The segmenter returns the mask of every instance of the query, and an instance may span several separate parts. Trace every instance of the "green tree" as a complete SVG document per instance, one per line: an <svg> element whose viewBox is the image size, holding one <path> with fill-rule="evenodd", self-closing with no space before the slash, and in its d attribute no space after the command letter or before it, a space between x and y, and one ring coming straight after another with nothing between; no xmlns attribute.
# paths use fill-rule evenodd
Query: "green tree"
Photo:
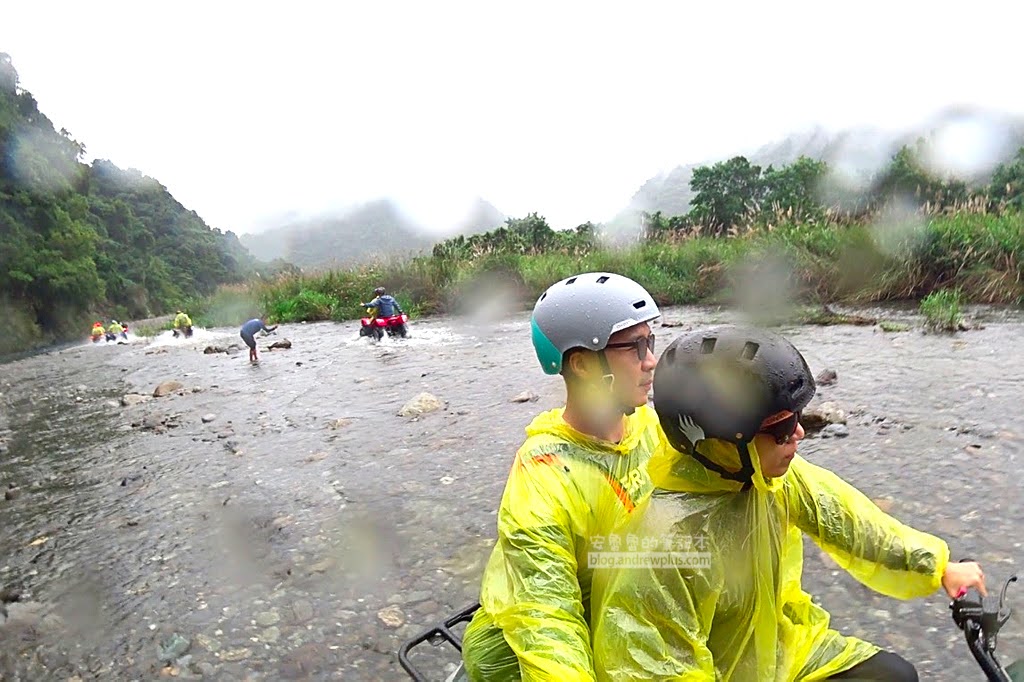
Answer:
<svg viewBox="0 0 1024 682"><path fill-rule="evenodd" d="M798 221L821 217L824 212L820 197L821 186L828 174L828 165L823 162L802 156L793 163L778 169L769 166L765 171L762 178L764 186L764 210L774 213L783 213Z"/></svg>
<svg viewBox="0 0 1024 682"><path fill-rule="evenodd" d="M694 169L690 185L695 195L691 203L691 218L714 234L720 234L740 223L749 212L758 208L763 198L764 187L759 166L750 164L746 157L738 156L726 161L717 163L709 167L705 166Z"/></svg>

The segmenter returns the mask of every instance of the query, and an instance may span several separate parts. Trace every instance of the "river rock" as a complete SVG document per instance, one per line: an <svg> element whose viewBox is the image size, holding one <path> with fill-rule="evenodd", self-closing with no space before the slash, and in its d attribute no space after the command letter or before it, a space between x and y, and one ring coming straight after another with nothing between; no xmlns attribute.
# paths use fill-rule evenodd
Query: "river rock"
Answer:
<svg viewBox="0 0 1024 682"><path fill-rule="evenodd" d="M443 405L437 397L424 391L408 402L399 410L398 415L403 417L416 416L442 409Z"/></svg>
<svg viewBox="0 0 1024 682"><path fill-rule="evenodd" d="M290 349L292 346L292 342L287 339L282 339L284 340L277 341L272 344L268 345L268 350L281 349Z"/></svg>
<svg viewBox="0 0 1024 682"><path fill-rule="evenodd" d="M844 424L838 423L833 423L825 427L819 434L821 438L846 438L849 434L849 430Z"/></svg>
<svg viewBox="0 0 1024 682"><path fill-rule="evenodd" d="M183 384L178 381L168 381L162 383L155 388L153 394L153 398L160 398L168 395L183 388Z"/></svg>
<svg viewBox="0 0 1024 682"><path fill-rule="evenodd" d="M125 407L129 407L138 404L147 402L153 399L152 396L133 393L125 394L121 399L120 404Z"/></svg>
<svg viewBox="0 0 1024 682"><path fill-rule="evenodd" d="M202 423L210 423L216 419L217 415L213 413L209 413L202 416L201 419Z"/></svg>
<svg viewBox="0 0 1024 682"><path fill-rule="evenodd" d="M203 350L204 354L208 354L227 353L228 348L218 346L214 346L210 345L212 346L208 346Z"/></svg>
<svg viewBox="0 0 1024 682"><path fill-rule="evenodd" d="M310 602L303 600L297 600L292 604L291 608L294 620L297 623L304 623L314 617L314 610Z"/></svg>
<svg viewBox="0 0 1024 682"><path fill-rule="evenodd" d="M191 641L176 633L159 645L158 657L160 661L169 663L176 660L185 654L191 646Z"/></svg>
<svg viewBox="0 0 1024 682"><path fill-rule="evenodd" d="M386 626L390 628L397 628L402 626L405 622L405 614L396 606L390 606L378 611L377 616L380 621Z"/></svg>
<svg viewBox="0 0 1024 682"><path fill-rule="evenodd" d="M819 430L831 424L846 424L846 416L844 411L838 408L836 404L832 402L824 402L817 406L809 408L802 412L800 421L806 431L812 431Z"/></svg>
<svg viewBox="0 0 1024 682"><path fill-rule="evenodd" d="M7 501L12 501L17 499L21 494L20 489L16 488L9 488L4 491L4 499Z"/></svg>
<svg viewBox="0 0 1024 682"><path fill-rule="evenodd" d="M232 649L223 653L222 657L224 660L234 662L243 660L249 658L252 654L251 648L235 648L237 649Z"/></svg>
<svg viewBox="0 0 1024 682"><path fill-rule="evenodd" d="M257 624L263 627L268 627L274 625L279 622L280 618L279 614L275 611L268 611L257 614L256 619Z"/></svg>
<svg viewBox="0 0 1024 682"><path fill-rule="evenodd" d="M262 641L266 643L276 643L280 637L280 632L279 628L275 626L272 626L265 629L260 633L259 638Z"/></svg>
<svg viewBox="0 0 1024 682"><path fill-rule="evenodd" d="M892 509L895 501L891 498L873 498L872 501L882 512L889 513Z"/></svg>
<svg viewBox="0 0 1024 682"><path fill-rule="evenodd" d="M530 391L524 391L511 398L511 402L516 403L536 402L540 397Z"/></svg>
<svg viewBox="0 0 1024 682"><path fill-rule="evenodd" d="M838 378L836 371L832 369L825 369L815 377L815 383L819 386L829 386L834 384L837 382Z"/></svg>

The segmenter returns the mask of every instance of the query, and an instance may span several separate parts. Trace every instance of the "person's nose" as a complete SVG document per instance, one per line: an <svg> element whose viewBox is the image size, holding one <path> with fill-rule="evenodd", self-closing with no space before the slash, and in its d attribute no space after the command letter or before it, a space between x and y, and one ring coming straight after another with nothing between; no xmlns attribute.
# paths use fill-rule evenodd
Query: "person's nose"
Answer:
<svg viewBox="0 0 1024 682"><path fill-rule="evenodd" d="M653 371L657 363L657 359L654 353L653 353L648 346L645 350L644 358L641 363L641 368L646 372Z"/></svg>

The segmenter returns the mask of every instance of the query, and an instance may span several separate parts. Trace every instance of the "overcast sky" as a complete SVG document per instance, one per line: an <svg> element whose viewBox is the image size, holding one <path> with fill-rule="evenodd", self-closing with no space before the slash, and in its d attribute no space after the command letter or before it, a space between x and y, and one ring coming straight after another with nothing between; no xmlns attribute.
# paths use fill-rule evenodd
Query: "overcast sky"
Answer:
<svg viewBox="0 0 1024 682"><path fill-rule="evenodd" d="M1020 36L1024 3L1007 0L964 3L918 2L538 2L281 2L60 2L3 0L0 50L10 53L24 88L34 93L44 113L86 145L89 158L105 158L155 177L214 226L244 233L292 211L305 214L391 195L422 222L436 224L454 221L472 197L480 195L511 216L538 210L558 228L611 218L653 174L677 166L746 150L818 123L834 130L866 123L893 129L913 125L944 106L965 104L1024 114L1024 90L1020 85Z"/></svg>

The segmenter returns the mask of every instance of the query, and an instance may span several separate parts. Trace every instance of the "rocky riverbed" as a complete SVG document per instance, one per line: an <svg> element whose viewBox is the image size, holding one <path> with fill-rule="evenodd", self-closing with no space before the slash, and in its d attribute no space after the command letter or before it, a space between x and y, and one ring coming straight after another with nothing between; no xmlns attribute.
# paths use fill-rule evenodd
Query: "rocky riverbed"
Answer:
<svg viewBox="0 0 1024 682"><path fill-rule="evenodd" d="M351 323L286 325L260 342L260 364L251 366L235 330L199 330L193 339L139 339L130 344L73 347L8 363L0 374L0 579L6 614L0 616L0 680L180 679L255 680L304 679L403 680L396 653L401 642L475 599L495 527L495 514L511 459L533 414L561 404L561 383L537 369L529 340L528 316L522 314L479 325L451 317L413 321L410 339L371 343ZM947 538L955 555L982 560L992 587L1022 565L1020 521L1024 520L1023 318L1017 313L981 308L971 312L982 328L954 335L886 332L868 325L785 329L817 372L831 370L815 402L827 402L824 429L801 445L803 455L840 473L899 519ZM897 650L917 665L924 679L981 679L949 615L944 595L903 603L873 594L826 560L808 542L804 584L831 611L835 627ZM687 328L728 318L716 309L679 308L665 311L670 326L656 328L660 349ZM1023 653L1024 623L1016 621L999 644L1007 658ZM441 649L423 660L439 676L455 657ZM885 316L914 324L914 316L889 309ZM264 350L287 338L291 348Z"/></svg>

